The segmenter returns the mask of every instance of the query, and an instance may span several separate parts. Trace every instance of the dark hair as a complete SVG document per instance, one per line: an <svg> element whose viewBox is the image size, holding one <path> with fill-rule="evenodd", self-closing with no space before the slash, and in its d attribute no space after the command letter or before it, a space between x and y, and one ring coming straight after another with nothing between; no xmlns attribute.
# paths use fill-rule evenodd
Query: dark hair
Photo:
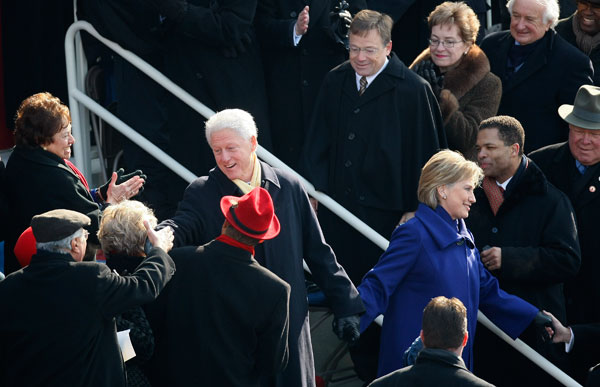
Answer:
<svg viewBox="0 0 600 387"><path fill-rule="evenodd" d="M223 233L228 236L243 244L251 246L255 246L259 244L261 240L247 236L236 229L226 220L224 221L227 225Z"/></svg>
<svg viewBox="0 0 600 387"><path fill-rule="evenodd" d="M71 120L68 107L61 102L60 99L47 92L43 92L34 95L24 100L21 104L16 113L15 120L15 137L16 145L31 148L51 143L54 135L69 124Z"/></svg>
<svg viewBox="0 0 600 387"><path fill-rule="evenodd" d="M523 150L525 139L525 135L524 130L520 122L515 117L500 115L502 116L497 116L491 117L482 121L479 126L479 131L487 129L498 129L499 138L504 142L504 145L509 146L516 143L519 145L519 156L523 155Z"/></svg>
<svg viewBox="0 0 600 387"><path fill-rule="evenodd" d="M349 29L349 33L354 35L365 36L369 31L374 29L377 30L383 42L383 45L387 45L391 40L391 33L393 25L393 21L391 17L376 11L366 9L360 11L354 16Z"/></svg>
<svg viewBox="0 0 600 387"><path fill-rule="evenodd" d="M447 350L458 348L462 345L464 337L467 332L467 323L466 308L460 300L454 297L450 299L440 296L431 300L424 309L422 325L424 344L426 348L443 349Z"/></svg>

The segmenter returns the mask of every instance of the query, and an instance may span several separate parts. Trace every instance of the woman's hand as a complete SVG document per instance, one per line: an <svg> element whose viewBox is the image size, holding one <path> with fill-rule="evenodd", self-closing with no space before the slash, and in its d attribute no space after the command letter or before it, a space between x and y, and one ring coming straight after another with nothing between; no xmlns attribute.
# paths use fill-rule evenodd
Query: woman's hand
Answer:
<svg viewBox="0 0 600 387"><path fill-rule="evenodd" d="M145 175L135 175L124 182L120 184L116 184L120 175L116 172L113 172L110 182L108 186L106 203L116 204L124 200L126 200L137 195L143 187L145 181L144 179Z"/></svg>
<svg viewBox="0 0 600 387"><path fill-rule="evenodd" d="M174 236L173 231L171 227L166 227L158 231L155 231L150 224L148 220L144 220L143 223L147 231L148 239L152 246L160 248L167 252L171 250L173 246Z"/></svg>

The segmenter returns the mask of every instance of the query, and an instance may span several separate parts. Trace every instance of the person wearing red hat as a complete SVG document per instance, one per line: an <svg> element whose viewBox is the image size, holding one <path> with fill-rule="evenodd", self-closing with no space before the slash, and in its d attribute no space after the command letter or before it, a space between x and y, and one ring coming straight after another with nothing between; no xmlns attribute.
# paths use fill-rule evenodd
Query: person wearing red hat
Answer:
<svg viewBox="0 0 600 387"><path fill-rule="evenodd" d="M258 160L256 153L257 143L257 128L253 118L249 113L239 109L227 109L213 115L206 123L206 138L213 151L217 167L211 170L208 175L197 179L188 186L175 216L161 223L158 228L168 226L174 229L174 246L181 246L203 244L220 235L224 217L218 206L224 195L241 196L256 187L264 187L272 197L277 217L281 224L281 233L277 238L266 241L256 247L255 259L290 285L289 352L288 366L276 376L275 386L296 387L315 386L315 374L309 322L307 295L303 265L304 258L316 283L326 296L335 315L334 331L340 337L353 344L358 338L359 314L364 313L364 307L357 291L344 270L338 263L331 248L325 241L320 227L307 195L300 181L292 175Z"/></svg>
<svg viewBox="0 0 600 387"><path fill-rule="evenodd" d="M225 218L220 236L201 247L184 247L173 250L170 254L179 269L170 284L154 303L147 306L146 312L155 336L155 350L150 369L156 372L151 377L152 384L175 386L204 385L259 386L270 385L277 373L286 367L288 356L288 313L290 286L255 260L255 246L280 234L280 223L274 212L273 202L267 190L257 187L241 197L225 196L220 201L221 212Z"/></svg>

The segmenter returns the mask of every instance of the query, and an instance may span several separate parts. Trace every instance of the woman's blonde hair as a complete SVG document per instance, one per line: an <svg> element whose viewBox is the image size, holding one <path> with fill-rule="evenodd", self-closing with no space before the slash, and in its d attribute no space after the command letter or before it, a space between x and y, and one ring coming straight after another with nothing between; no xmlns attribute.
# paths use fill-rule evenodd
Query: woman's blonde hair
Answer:
<svg viewBox="0 0 600 387"><path fill-rule="evenodd" d="M462 180L470 179L474 186L478 186L483 178L483 170L475 163L466 159L458 152L447 150L442 150L431 157L422 169L418 189L418 200L434 210L439 204L437 188L444 185L450 186Z"/></svg>
<svg viewBox="0 0 600 387"><path fill-rule="evenodd" d="M147 234L143 221L148 220L152 228L156 227L157 221L152 210L140 202L127 200L118 204L112 205L106 208L103 212L98 234L101 247L105 254L123 254L131 256L141 256L144 252L144 246Z"/></svg>
<svg viewBox="0 0 600 387"><path fill-rule="evenodd" d="M429 15L427 20L430 30L437 25L456 25L463 41L467 42L474 43L478 34L480 26L480 22L473 10L468 5L463 2L454 2L446 1L435 8Z"/></svg>

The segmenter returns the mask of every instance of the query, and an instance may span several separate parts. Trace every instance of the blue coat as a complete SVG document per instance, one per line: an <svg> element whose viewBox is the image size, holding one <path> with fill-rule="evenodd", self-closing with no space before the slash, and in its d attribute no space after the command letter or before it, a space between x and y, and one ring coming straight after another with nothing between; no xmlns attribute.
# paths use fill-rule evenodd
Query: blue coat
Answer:
<svg viewBox="0 0 600 387"><path fill-rule="evenodd" d="M382 331L378 375L384 375L402 367L402 355L421 330L423 309L431 299L438 296L455 297L461 300L467 309L469 339L463 353L463 358L468 368L472 369L472 348L479 309L512 338L516 338L531 322L538 311L534 306L499 289L497 280L483 267L472 237L463 220L454 221L440 205L435 211L423 204L419 204L415 217L395 230L388 248L374 268L366 274L358 289L367 311L361 318L361 332L380 314L386 315Z"/></svg>

